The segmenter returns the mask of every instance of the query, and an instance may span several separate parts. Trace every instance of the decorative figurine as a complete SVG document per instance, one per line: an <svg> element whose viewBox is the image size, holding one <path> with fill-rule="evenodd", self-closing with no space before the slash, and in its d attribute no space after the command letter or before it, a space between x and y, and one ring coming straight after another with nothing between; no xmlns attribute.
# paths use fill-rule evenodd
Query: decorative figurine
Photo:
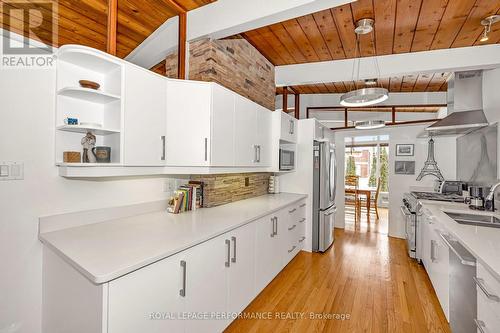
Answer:
<svg viewBox="0 0 500 333"><path fill-rule="evenodd" d="M81 143L83 147L83 151L82 162L85 163L96 163L96 156L94 152L96 141L96 136L90 132L87 132L86 136L82 138Z"/></svg>

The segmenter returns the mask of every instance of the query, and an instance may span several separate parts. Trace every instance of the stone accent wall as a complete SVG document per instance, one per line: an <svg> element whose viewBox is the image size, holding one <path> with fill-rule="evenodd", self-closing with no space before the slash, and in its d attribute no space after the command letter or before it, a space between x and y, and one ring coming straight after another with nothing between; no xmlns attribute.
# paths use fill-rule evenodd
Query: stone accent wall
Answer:
<svg viewBox="0 0 500 333"><path fill-rule="evenodd" d="M189 79L203 81L216 82L261 105L271 110L275 110L275 81L274 66L256 49L245 38L234 38L232 39L216 40L204 39L190 43L189 49ZM170 78L177 78L177 52L173 52L163 61L151 69Z"/></svg>
<svg viewBox="0 0 500 333"><path fill-rule="evenodd" d="M203 181L205 185L204 190L204 207L208 208L218 206L229 203L262 195L267 194L268 188L268 182L270 173L241 173L239 174L202 175L194 175L190 177L193 180ZM246 181L248 177L248 186L245 185Z"/></svg>

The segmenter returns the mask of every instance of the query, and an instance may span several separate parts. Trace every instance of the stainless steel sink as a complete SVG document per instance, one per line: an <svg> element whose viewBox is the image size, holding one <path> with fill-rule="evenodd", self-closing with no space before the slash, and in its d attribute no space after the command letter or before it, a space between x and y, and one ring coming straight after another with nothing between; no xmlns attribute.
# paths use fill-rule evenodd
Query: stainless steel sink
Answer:
<svg viewBox="0 0 500 333"><path fill-rule="evenodd" d="M488 227L500 228L500 219L494 216L490 215L486 215L470 214L465 213L443 212L447 215L460 224L472 225Z"/></svg>

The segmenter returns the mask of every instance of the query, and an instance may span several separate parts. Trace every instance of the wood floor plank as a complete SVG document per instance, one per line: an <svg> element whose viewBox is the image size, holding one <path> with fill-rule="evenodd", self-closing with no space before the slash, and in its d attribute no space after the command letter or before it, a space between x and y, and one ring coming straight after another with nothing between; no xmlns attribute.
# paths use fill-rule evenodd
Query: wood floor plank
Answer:
<svg viewBox="0 0 500 333"><path fill-rule="evenodd" d="M424 267L408 257L404 240L388 237L387 232L387 210L382 210L381 220L368 223L365 217L355 225L347 219L346 229L335 229L335 242L331 249L323 254L300 252L285 268L259 295L243 312L250 314L270 311L273 315L273 319L237 319L224 332L257 332L261 333L300 332L405 332L450 332L450 328L442 311ZM282 319L274 317L276 312L301 313L305 317ZM318 318L319 314L340 314L349 315L348 319L330 319ZM317 317L309 317L312 312Z"/></svg>

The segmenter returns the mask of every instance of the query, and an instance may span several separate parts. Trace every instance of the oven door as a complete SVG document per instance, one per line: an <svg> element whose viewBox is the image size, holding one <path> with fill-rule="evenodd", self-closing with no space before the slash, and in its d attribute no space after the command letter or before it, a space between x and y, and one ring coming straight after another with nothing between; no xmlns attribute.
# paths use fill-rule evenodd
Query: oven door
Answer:
<svg viewBox="0 0 500 333"><path fill-rule="evenodd" d="M416 214L410 212L406 206L400 206L401 211L405 225L405 235L407 243L407 248L410 258L416 258Z"/></svg>

